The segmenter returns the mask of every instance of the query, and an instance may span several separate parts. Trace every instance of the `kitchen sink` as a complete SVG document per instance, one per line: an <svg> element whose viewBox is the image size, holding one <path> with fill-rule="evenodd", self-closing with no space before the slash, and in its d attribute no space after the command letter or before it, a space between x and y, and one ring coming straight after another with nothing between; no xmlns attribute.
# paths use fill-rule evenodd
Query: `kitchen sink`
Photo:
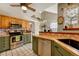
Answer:
<svg viewBox="0 0 79 59"><path fill-rule="evenodd" d="M79 50L79 42L71 39L57 39L62 42L75 48Z"/></svg>

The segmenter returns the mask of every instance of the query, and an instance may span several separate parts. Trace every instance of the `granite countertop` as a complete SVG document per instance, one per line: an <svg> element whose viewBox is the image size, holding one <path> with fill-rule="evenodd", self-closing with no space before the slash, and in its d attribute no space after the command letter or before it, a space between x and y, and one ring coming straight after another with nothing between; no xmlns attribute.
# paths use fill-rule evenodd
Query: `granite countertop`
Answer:
<svg viewBox="0 0 79 59"><path fill-rule="evenodd" d="M50 40L51 40L57 43L63 48L69 52L74 55L79 56L79 50L76 49L58 40L59 39L69 39L71 37L65 37L63 34L60 36L56 34L40 34L39 36L35 36L33 37L41 38L47 40L45 39ZM74 40L79 41L79 40L73 39ZM67 35L67 34L66 33L66 35Z"/></svg>

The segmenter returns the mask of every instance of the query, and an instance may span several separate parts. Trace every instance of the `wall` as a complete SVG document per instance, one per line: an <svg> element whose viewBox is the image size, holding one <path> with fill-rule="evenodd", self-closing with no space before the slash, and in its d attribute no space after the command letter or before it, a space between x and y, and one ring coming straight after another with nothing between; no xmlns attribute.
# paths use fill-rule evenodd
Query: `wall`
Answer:
<svg viewBox="0 0 79 59"><path fill-rule="evenodd" d="M73 6L70 5L69 7L68 4L66 3L59 3L58 6L58 18L60 16L64 16L64 10L63 12L62 8L66 8L67 7L72 8L70 7L77 6L75 7L79 6L79 4L75 3L74 2ZM63 30L64 27L64 23L60 25L58 25L58 32L79 32L79 30Z"/></svg>
<svg viewBox="0 0 79 59"><path fill-rule="evenodd" d="M58 13L58 3L52 3L54 4L49 7L50 8L45 9L45 11L56 14Z"/></svg>
<svg viewBox="0 0 79 59"><path fill-rule="evenodd" d="M51 12L47 12L47 11L42 12L41 17L43 19L43 21L45 21L44 23L41 22L40 26L42 26L43 25L46 24L46 30L49 30L50 29L50 25L51 23L57 23L57 14ZM43 31L44 29L40 27L41 30L40 31ZM52 28L52 31L54 28ZM57 28L55 29L57 31ZM45 20L46 20L46 21ZM58 25L57 25L58 26Z"/></svg>
<svg viewBox="0 0 79 59"><path fill-rule="evenodd" d="M39 28L40 22L36 21L31 21L32 26L31 31L32 29L32 35L39 35Z"/></svg>

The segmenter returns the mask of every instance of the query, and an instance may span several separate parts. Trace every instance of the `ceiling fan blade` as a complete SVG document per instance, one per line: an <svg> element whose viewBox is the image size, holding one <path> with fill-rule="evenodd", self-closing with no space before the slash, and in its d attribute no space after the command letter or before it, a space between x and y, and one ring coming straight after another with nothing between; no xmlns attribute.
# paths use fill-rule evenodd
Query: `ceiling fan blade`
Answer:
<svg viewBox="0 0 79 59"><path fill-rule="evenodd" d="M23 13L26 13L28 11L24 10L23 9Z"/></svg>
<svg viewBox="0 0 79 59"><path fill-rule="evenodd" d="M26 5L27 6L33 3L20 3L21 6L25 6Z"/></svg>
<svg viewBox="0 0 79 59"><path fill-rule="evenodd" d="M26 6L27 8L35 12L37 10L29 6Z"/></svg>
<svg viewBox="0 0 79 59"><path fill-rule="evenodd" d="M10 6L15 7L20 7L20 5L15 5L11 4Z"/></svg>
<svg viewBox="0 0 79 59"><path fill-rule="evenodd" d="M24 3L27 5L31 5L33 3Z"/></svg>

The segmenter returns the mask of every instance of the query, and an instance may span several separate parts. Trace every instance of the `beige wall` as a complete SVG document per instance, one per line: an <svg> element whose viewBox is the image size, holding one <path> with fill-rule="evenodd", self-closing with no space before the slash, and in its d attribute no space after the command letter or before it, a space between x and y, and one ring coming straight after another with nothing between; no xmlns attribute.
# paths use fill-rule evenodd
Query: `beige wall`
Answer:
<svg viewBox="0 0 79 59"><path fill-rule="evenodd" d="M75 3L77 4L73 4L73 6L70 5L69 7L68 4L66 3L60 3L62 4L58 4L58 16L64 16L63 12L64 13L63 9L62 11L61 8L65 8L68 7L70 8L74 6L79 6L79 4ZM63 30L64 26L64 23L60 25L58 25L58 30L59 32L63 31L68 32L79 32L78 30Z"/></svg>
<svg viewBox="0 0 79 59"><path fill-rule="evenodd" d="M57 23L57 14L45 11L43 12L42 12L41 16L43 20L46 20L46 22L40 24L41 27L43 25L46 24L46 30L49 30L50 28L50 24L53 23ZM40 26L41 31L43 31L43 30ZM57 27L56 30L57 32Z"/></svg>

